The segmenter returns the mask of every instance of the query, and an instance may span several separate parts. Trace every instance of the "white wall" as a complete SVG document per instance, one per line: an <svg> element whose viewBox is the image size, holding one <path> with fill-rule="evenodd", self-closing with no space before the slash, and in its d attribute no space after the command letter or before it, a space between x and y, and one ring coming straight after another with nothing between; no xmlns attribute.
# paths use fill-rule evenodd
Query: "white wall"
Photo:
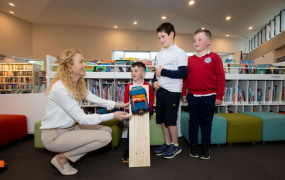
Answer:
<svg viewBox="0 0 285 180"><path fill-rule="evenodd" d="M54 56L56 56L62 51L66 49L75 48L82 50L84 57L94 59L112 59L112 50L135 50L158 51L162 48L159 42L155 30L155 26L153 31L137 31L113 29L109 29L90 27L68 26L56 25L32 24L8 14L0 11L0 54L25 58L43 60L47 54ZM210 49L215 52L230 53L240 51L247 52L247 46L248 44L246 39L225 38L217 37L213 37L212 44L210 45ZM175 42L183 49L188 52L194 52L193 43L193 35L185 34L177 34Z"/></svg>
<svg viewBox="0 0 285 180"><path fill-rule="evenodd" d="M15 17L0 11L0 54L4 54L6 55L20 57L29 58L33 58L32 45L32 24Z"/></svg>
<svg viewBox="0 0 285 180"><path fill-rule="evenodd" d="M272 51L262 56L255 59L254 60L254 64L270 64L275 63L275 60L274 55L275 57L274 51Z"/></svg>
<svg viewBox="0 0 285 180"><path fill-rule="evenodd" d="M0 108L0 114L13 114L26 115L27 119L28 127L28 133L33 135L34 131L34 123L37 121L42 119L45 115L45 106L46 108L45 94L43 93L38 93L34 94L0 94L0 101L1 99Z"/></svg>
<svg viewBox="0 0 285 180"><path fill-rule="evenodd" d="M34 59L45 59L46 54L56 56L62 51L66 49L74 48L82 50L83 56L88 59L103 59L107 60L112 58L112 50L135 50L158 51L161 49L161 45L158 39L155 31L135 31L127 30L109 29L89 27L68 26L60 25L53 25L33 24L33 45ZM231 53L241 51L246 52L247 48L247 40L243 39L213 37L210 49L215 52ZM177 34L175 41L176 44L187 52L194 52L193 43L193 35L183 34Z"/></svg>

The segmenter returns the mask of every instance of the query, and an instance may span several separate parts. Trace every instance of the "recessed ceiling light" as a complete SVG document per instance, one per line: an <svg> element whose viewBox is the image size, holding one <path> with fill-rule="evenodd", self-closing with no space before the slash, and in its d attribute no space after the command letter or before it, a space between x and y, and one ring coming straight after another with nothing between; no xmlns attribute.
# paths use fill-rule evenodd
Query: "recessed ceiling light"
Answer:
<svg viewBox="0 0 285 180"><path fill-rule="evenodd" d="M12 14L14 14L14 12L12 11L9 12Z"/></svg>
<svg viewBox="0 0 285 180"><path fill-rule="evenodd" d="M12 3L9 3L10 6L16 6Z"/></svg>
<svg viewBox="0 0 285 180"><path fill-rule="evenodd" d="M193 5L195 2L196 1L193 0L189 1L189 5Z"/></svg>
<svg viewBox="0 0 285 180"><path fill-rule="evenodd" d="M162 16L162 19L166 19L166 16Z"/></svg>
<svg viewBox="0 0 285 180"><path fill-rule="evenodd" d="M115 29L119 27L115 25L114 27Z"/></svg>
<svg viewBox="0 0 285 180"><path fill-rule="evenodd" d="M250 27L248 29L250 30L254 27Z"/></svg>
<svg viewBox="0 0 285 180"><path fill-rule="evenodd" d="M200 28L203 30L206 28L202 27Z"/></svg>
<svg viewBox="0 0 285 180"><path fill-rule="evenodd" d="M229 37L229 34L225 35L228 37Z"/></svg>
<svg viewBox="0 0 285 180"><path fill-rule="evenodd" d="M231 18L232 17L228 16L227 15L226 20L230 20Z"/></svg>
<svg viewBox="0 0 285 180"><path fill-rule="evenodd" d="M135 21L132 23L136 25L138 23Z"/></svg>

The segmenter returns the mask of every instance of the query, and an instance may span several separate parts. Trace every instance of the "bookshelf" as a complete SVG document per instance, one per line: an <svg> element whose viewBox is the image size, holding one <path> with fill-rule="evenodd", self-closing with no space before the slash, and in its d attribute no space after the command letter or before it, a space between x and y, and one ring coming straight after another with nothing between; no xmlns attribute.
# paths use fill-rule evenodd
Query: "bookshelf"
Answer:
<svg viewBox="0 0 285 180"><path fill-rule="evenodd" d="M285 101L284 97L285 77L284 68L273 67L269 65L265 66L257 65L253 68L254 64L249 66L245 65L241 67L228 67L228 73L226 73L226 80L225 93L222 105L216 107L216 113L227 113L250 112L263 112L261 111L270 112L276 112L285 111ZM255 70L251 72L252 68Z"/></svg>
<svg viewBox="0 0 285 180"><path fill-rule="evenodd" d="M284 98L285 94L284 90L285 84L285 68L274 67L274 72L272 67L256 66L224 66L226 78L225 94L223 104L219 106L216 106L216 113L226 113L251 112L255 111L259 112L263 111L270 112L270 111L274 112L285 111L285 100ZM87 83L88 89L93 93L103 98L104 96L102 90L106 86L122 86L127 83L131 82L131 72L86 72L85 78ZM47 56L47 80L48 84L55 74L53 70L57 64L55 64L56 58L51 56ZM177 135L181 136L180 129L180 121L181 113L187 111L187 105L181 101L178 114L178 119L177 123L179 131ZM99 108L92 104L83 102L81 107L87 112L94 113ZM144 79L148 82L152 80L154 72L147 72ZM113 96L107 98L117 101L121 101L117 97L117 91L113 90ZM259 72L264 74L254 74ZM264 71L258 71L259 68Z"/></svg>
<svg viewBox="0 0 285 180"><path fill-rule="evenodd" d="M38 77L40 69L40 66L35 64L23 63L0 63L0 91L3 93L7 93L13 90L14 89L28 89L32 86L38 85L39 83L39 77Z"/></svg>
<svg viewBox="0 0 285 180"><path fill-rule="evenodd" d="M123 102L124 91L124 87L132 81L131 74L130 72L120 72L116 71L108 72L90 72L86 71L86 76L84 77L86 81L88 89L94 94L102 98L112 100L119 102ZM52 56L47 55L47 84L49 85L51 80L55 74L56 72L56 67L59 65L54 62L56 62L56 58ZM86 108L91 113L96 111L98 107L88 102L82 102L82 107L85 111ZM145 76L145 80L151 84L152 79L154 74L153 72L147 72ZM119 66L125 66L123 65L108 65L108 66L112 67L109 69L115 69ZM89 65L88 64L88 68L94 66L99 67L103 67L107 65ZM118 92L120 92L121 96L118 96Z"/></svg>
<svg viewBox="0 0 285 180"><path fill-rule="evenodd" d="M43 70L39 71L38 72L38 84L41 85L45 85L47 83L46 80L46 71L41 71Z"/></svg>

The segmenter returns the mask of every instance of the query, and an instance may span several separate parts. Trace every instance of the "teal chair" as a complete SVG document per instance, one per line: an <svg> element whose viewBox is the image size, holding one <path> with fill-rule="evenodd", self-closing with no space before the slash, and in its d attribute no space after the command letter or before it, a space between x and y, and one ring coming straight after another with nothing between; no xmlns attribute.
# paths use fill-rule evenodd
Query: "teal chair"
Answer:
<svg viewBox="0 0 285 180"><path fill-rule="evenodd" d="M227 122L226 118L220 116L215 114L212 123L211 144L216 144L219 146L220 144L224 144L226 143L227 133ZM190 117L188 112L185 112L181 114L181 132L182 136L188 141L189 144L189 121ZM199 144L201 144L201 130L199 126L198 143Z"/></svg>
<svg viewBox="0 0 285 180"><path fill-rule="evenodd" d="M267 141L281 141L285 140L285 115L272 112L246 112L242 113L244 114L256 117L261 119L262 121L262 126L261 139L263 143L263 144Z"/></svg>

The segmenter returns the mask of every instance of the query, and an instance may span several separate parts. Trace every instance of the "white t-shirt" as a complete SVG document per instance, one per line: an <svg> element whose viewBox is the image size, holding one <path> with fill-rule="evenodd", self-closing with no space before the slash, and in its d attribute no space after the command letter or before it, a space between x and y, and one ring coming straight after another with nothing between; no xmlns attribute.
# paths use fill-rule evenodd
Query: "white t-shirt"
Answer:
<svg viewBox="0 0 285 180"><path fill-rule="evenodd" d="M161 65L164 69L171 70L178 70L179 65L180 66L187 66L188 62L188 57L184 50L180 49L176 44L174 45L168 49L166 49L162 48L162 49L157 55L156 64L156 68L157 68ZM183 78L180 79L176 78L172 78L161 76L162 77L157 77L160 87L161 87L171 92L181 92L183 83Z"/></svg>
<svg viewBox="0 0 285 180"><path fill-rule="evenodd" d="M77 122L80 124L90 124L88 125L98 124L103 121L112 120L114 117L113 113L100 115L98 114L87 114L82 110L80 106L80 102L76 101L71 94L64 85L60 79L53 85L49 93L47 98L46 111L46 116L42 120L41 124L42 124L40 129L63 128L67 128L73 126ZM113 109L116 102L102 99L95 95L93 95L88 89L88 93L86 97L87 101L94 103L99 106L106 107L109 109Z"/></svg>

